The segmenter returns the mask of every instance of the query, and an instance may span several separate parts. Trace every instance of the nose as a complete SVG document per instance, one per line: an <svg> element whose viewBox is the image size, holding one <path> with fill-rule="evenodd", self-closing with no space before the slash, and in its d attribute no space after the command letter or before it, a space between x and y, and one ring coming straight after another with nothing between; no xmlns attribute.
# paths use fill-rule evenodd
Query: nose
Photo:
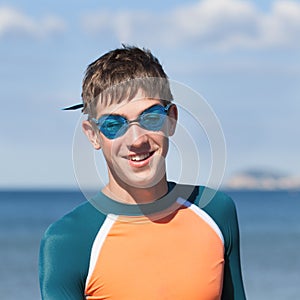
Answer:
<svg viewBox="0 0 300 300"><path fill-rule="evenodd" d="M139 124L135 123L131 123L126 133L125 134L125 141L128 147L131 148L138 148L148 142L148 139L147 130L139 126Z"/></svg>

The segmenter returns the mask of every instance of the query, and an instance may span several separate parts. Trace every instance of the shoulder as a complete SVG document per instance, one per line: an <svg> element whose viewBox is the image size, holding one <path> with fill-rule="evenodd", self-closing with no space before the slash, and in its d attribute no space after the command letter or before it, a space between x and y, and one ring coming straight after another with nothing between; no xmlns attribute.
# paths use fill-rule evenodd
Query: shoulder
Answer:
<svg viewBox="0 0 300 300"><path fill-rule="evenodd" d="M43 240L55 239L55 240L59 241L63 238L68 240L69 243L71 239L72 240L79 240L92 234L93 231L95 235L99 228L104 221L106 217L105 215L101 213L88 202L84 202L84 203L80 205L49 226L44 235Z"/></svg>
<svg viewBox="0 0 300 300"><path fill-rule="evenodd" d="M91 249L94 240L106 217L102 214L88 202L85 202L49 226L44 235L40 244L39 267L39 273L41 289L43 295L52 299L81 299L83 294L83 288L88 270Z"/></svg>
<svg viewBox="0 0 300 300"><path fill-rule="evenodd" d="M88 202L85 202L77 207L57 221L50 225L42 238L40 252L41 258L48 259L51 261L55 261L56 265L63 264L67 262L71 264L75 262L78 266L80 261L87 260L94 240L106 217L105 215L101 213Z"/></svg>
<svg viewBox="0 0 300 300"><path fill-rule="evenodd" d="M186 199L193 204L204 210L208 213L214 215L222 214L222 215L226 214L230 214L235 212L235 204L231 197L225 193L219 190L214 189L204 186L196 186L181 184L172 185L177 187L178 194L182 194L184 199Z"/></svg>
<svg viewBox="0 0 300 300"><path fill-rule="evenodd" d="M235 204L232 198L224 192L207 187L203 186L196 186L193 195L191 195L191 201L200 208L204 210L214 218L224 217L228 217L231 215L236 213L236 209Z"/></svg>
<svg viewBox="0 0 300 300"><path fill-rule="evenodd" d="M88 202L85 202L49 226L41 240L39 261L41 282L62 282L68 281L70 286L84 279L87 273L91 249L95 238L106 216L101 213Z"/></svg>

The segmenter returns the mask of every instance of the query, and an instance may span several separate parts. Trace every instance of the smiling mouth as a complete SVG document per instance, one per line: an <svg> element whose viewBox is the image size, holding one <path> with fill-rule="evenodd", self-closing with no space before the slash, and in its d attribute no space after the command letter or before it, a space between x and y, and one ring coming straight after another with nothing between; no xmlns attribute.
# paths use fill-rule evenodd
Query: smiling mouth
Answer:
<svg viewBox="0 0 300 300"><path fill-rule="evenodd" d="M128 159L131 161L138 162L143 161L147 159L154 154L154 151L145 153L137 154L136 154L128 156Z"/></svg>

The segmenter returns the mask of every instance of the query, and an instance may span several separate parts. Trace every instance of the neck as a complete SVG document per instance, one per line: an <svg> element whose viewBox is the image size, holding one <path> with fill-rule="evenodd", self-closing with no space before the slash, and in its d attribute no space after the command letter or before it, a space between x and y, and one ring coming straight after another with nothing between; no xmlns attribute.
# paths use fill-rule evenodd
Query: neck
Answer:
<svg viewBox="0 0 300 300"><path fill-rule="evenodd" d="M168 191L168 186L167 181L165 176L157 184L151 187L143 188L139 188L130 186L123 182L118 184L115 180L110 180L108 184L103 188L102 192L111 198L117 201L130 204L143 204L152 202L164 196Z"/></svg>

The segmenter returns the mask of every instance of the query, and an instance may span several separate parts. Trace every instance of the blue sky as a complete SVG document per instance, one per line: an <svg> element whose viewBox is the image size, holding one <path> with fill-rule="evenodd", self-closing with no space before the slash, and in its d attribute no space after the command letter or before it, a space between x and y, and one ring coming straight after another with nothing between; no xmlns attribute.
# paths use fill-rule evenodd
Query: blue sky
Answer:
<svg viewBox="0 0 300 300"><path fill-rule="evenodd" d="M300 2L295 0L269 1L232 0L172 1L51 1L0 1L0 82L1 102L0 139L0 188L27 187L76 187L72 158L72 147L74 131L80 116L79 112L61 112L60 107L80 101L81 83L84 71L88 64L105 52L126 43L147 47L159 58L170 78L185 84L202 95L206 99L218 116L224 133L227 147L227 164L225 178L239 171L250 168L264 168L278 170L288 174L300 175L300 141L299 137L300 93Z"/></svg>

